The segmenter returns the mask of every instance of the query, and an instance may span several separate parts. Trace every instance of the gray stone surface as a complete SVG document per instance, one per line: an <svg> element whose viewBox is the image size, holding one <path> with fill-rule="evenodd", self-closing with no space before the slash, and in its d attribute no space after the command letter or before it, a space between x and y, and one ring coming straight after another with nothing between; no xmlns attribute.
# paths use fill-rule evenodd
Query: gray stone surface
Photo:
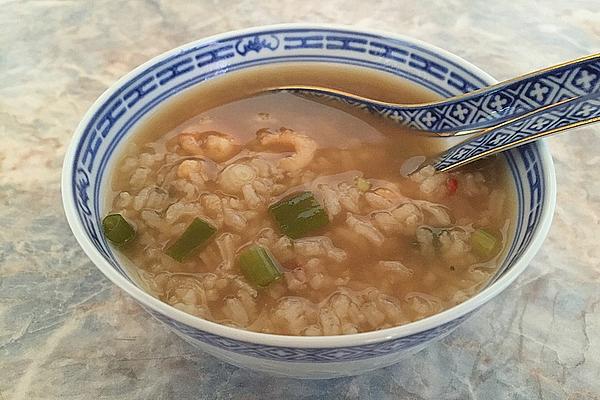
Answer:
<svg viewBox="0 0 600 400"><path fill-rule="evenodd" d="M381 399L600 399L600 179L600 126L589 127L547 140L556 161L559 191L556 215L549 237L521 279L446 339L396 366L355 378L308 382L275 378L238 369L195 350L149 317L143 310L105 279L78 247L64 219L60 198L60 170L64 151L80 118L96 97L121 75L151 57L180 44L215 33L254 25L299 21L343 23L401 33L431 42L466 58L501 79L600 50L600 5L597 0L529 2L523 0L504 2L444 0L425 2L401 1L293 1L189 2L167 1L0 1L0 399L221 399L301 399L316 398Z"/></svg>

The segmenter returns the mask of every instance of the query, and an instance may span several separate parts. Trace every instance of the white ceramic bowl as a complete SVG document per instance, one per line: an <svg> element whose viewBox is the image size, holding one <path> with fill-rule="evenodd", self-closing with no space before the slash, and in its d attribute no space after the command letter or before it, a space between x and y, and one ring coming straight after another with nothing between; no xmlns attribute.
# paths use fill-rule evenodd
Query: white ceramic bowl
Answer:
<svg viewBox="0 0 600 400"><path fill-rule="evenodd" d="M410 38L388 33L346 27L303 24L288 24L253 28L218 35L187 44L156 57L127 74L100 96L86 114L75 133L65 158L62 177L62 193L65 212L75 237L91 260L109 279L134 298L152 315L194 346L235 365L280 375L308 378L325 378L357 374L389 365L447 335L476 310L503 290L524 270L544 239L551 223L556 195L554 170L551 158L543 142L526 145L505 154L516 190L517 220L512 242L504 263L506 270L497 281L466 302L438 314L410 324L378 331L344 336L318 337L287 336L257 333L220 325L179 311L144 292L127 274L101 233L101 216L105 214L103 198L111 164L121 145L126 142L137 122L171 96L214 77L257 65L299 61L350 64L392 73L445 96L460 94L495 82L493 78L464 60L436 47Z"/></svg>

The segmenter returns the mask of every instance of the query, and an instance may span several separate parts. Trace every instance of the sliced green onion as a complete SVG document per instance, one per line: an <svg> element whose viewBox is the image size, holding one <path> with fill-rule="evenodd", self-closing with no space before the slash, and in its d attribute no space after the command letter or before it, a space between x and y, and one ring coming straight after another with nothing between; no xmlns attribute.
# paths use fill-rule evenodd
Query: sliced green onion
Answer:
<svg viewBox="0 0 600 400"><path fill-rule="evenodd" d="M356 177L355 180L355 185L356 187L359 191L364 192L368 191L371 187L371 183L366 179L362 177Z"/></svg>
<svg viewBox="0 0 600 400"><path fill-rule="evenodd" d="M109 214L103 219L102 224L103 230L106 237L110 242L117 246L122 246L134 239L136 232L132 225L127 222L120 214Z"/></svg>
<svg viewBox="0 0 600 400"><path fill-rule="evenodd" d="M254 285L262 288L266 287L275 281L280 279L283 275L281 267L277 261L267 249L258 245L252 245L240 253L238 260L241 270L246 279Z"/></svg>
<svg viewBox="0 0 600 400"><path fill-rule="evenodd" d="M495 235L483 229L478 229L472 234L471 239L471 245L473 252L474 252L481 257L488 258L492 256L495 252L498 246L499 242Z"/></svg>
<svg viewBox="0 0 600 400"><path fill-rule="evenodd" d="M180 237L165 251L167 255L179 262L183 261L184 259L196 249L203 244L216 232L216 228L200 218L195 218Z"/></svg>
<svg viewBox="0 0 600 400"><path fill-rule="evenodd" d="M291 195L270 206L269 211L283 233L288 236L295 239L303 236L328 224L329 220L326 212L311 192L306 191Z"/></svg>

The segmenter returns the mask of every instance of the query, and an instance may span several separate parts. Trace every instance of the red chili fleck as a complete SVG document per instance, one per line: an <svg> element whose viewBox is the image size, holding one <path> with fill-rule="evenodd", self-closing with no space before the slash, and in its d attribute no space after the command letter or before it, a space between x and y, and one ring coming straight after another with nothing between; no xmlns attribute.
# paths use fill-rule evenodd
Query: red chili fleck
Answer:
<svg viewBox="0 0 600 400"><path fill-rule="evenodd" d="M457 190L458 186L458 182L456 178L454 177L449 177L446 184L448 192L450 195L454 194Z"/></svg>

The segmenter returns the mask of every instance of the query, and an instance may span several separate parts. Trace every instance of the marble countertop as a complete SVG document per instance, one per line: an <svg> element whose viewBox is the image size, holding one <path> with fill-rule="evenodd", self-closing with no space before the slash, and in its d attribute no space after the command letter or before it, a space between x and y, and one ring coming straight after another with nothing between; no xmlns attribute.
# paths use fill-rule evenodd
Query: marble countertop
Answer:
<svg viewBox="0 0 600 400"><path fill-rule="evenodd" d="M600 154L600 124L548 139L556 165L558 188L556 215L547 241L519 280L446 339L395 366L358 377L321 381L301 381L275 378L235 368L199 352L158 324L102 275L80 250L65 221L60 198L60 169L65 149L79 120L98 95L123 74L153 56L188 41L219 32L256 25L295 21L340 23L401 33L425 40L464 57L501 80L579 56L600 51L600 8L597 0L491 2L483 0L391 1L246 0L237 2L201 1L151 1L0 1L0 263L0 399L211 399L321 399L600 399Z"/></svg>

